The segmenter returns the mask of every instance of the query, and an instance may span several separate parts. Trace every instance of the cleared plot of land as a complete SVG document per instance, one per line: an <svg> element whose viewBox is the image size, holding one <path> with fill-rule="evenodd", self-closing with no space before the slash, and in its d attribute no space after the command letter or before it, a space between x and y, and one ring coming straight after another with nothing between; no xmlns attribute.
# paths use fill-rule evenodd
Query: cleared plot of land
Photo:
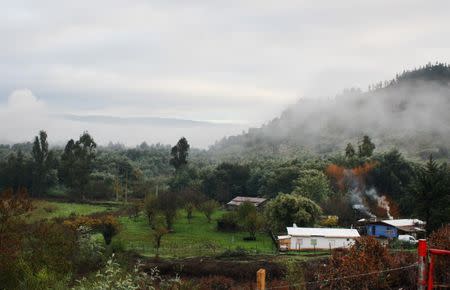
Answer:
<svg viewBox="0 0 450 290"><path fill-rule="evenodd" d="M41 200L34 200L33 203L34 208L32 212L26 215L26 221L31 222L38 221L44 219L49 219L57 217L67 217L72 214L81 215L87 215L92 214L98 212L102 212L109 211L115 208L111 206L74 203L61 202Z"/></svg>
<svg viewBox="0 0 450 290"><path fill-rule="evenodd" d="M216 228L216 221L225 211L218 211L214 213L212 223L208 223L206 217L196 211L190 224L188 222L184 211L180 211L174 225L174 232L168 234L163 237L160 251L160 256L171 257L183 257L206 256L216 255L222 253L227 250L236 250L236 248L242 248L252 253L273 254L274 250L270 237L265 234L257 234L257 241L244 241L243 238L249 235L245 232L219 232ZM153 246L151 231L145 216L142 213L136 220L125 217L120 218L122 229L116 239L122 242L126 249L133 249L143 255L150 256L155 255L155 250Z"/></svg>

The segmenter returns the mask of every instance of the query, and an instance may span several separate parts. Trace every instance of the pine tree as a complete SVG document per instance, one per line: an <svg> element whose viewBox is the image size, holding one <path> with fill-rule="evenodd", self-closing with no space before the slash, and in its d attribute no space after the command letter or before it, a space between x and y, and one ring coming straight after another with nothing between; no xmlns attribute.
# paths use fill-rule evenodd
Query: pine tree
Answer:
<svg viewBox="0 0 450 290"><path fill-rule="evenodd" d="M183 167L187 164L187 160L189 152L190 144L189 146L188 142L185 137L182 137L177 143L171 150L171 156L170 164L174 167L176 171Z"/></svg>
<svg viewBox="0 0 450 290"><path fill-rule="evenodd" d="M350 159L354 157L356 153L356 152L352 144L350 143L348 143L345 150L345 154L346 158L349 158Z"/></svg>

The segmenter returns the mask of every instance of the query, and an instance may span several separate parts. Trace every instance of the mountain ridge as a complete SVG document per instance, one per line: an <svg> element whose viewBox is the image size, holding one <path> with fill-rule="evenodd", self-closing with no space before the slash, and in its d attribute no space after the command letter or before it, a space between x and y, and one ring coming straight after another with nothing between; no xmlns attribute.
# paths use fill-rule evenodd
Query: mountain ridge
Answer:
<svg viewBox="0 0 450 290"><path fill-rule="evenodd" d="M443 63L435 63L398 74L391 80L370 85L368 91L352 88L329 100L302 99L281 113L279 117L275 118L258 128L251 128L243 134L224 138L210 147L210 152L217 155L277 155L296 154L300 151L307 151L318 154L332 154L343 150L346 143L356 141L364 135L371 135L378 148L386 149L394 147L413 155L421 155L424 151L440 152L448 156L450 140L450 93L450 66Z"/></svg>

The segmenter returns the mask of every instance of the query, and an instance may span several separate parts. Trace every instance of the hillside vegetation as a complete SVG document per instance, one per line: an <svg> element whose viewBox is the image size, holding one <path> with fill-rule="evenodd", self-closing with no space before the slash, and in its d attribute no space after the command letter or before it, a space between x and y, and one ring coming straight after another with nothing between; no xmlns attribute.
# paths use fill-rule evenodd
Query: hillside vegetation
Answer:
<svg viewBox="0 0 450 290"><path fill-rule="evenodd" d="M330 154L342 149L349 142L354 142L360 136L366 134L371 136L378 147L387 149L395 147L409 154L424 158L431 153L438 158L448 158L450 133L450 65L438 63L433 65L429 64L416 70L405 71L391 80L371 85L367 91L353 88L345 90L342 94L330 99L311 99L303 98L283 112L280 117L276 118L259 128L253 128L241 135L225 138L213 146L210 151L213 155L225 157L264 155L294 156L306 151L322 154Z"/></svg>

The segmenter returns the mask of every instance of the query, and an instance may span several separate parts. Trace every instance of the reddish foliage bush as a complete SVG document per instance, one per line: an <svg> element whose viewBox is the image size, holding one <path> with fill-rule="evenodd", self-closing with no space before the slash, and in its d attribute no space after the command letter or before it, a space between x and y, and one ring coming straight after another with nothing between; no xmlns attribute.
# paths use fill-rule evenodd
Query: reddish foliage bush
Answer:
<svg viewBox="0 0 450 290"><path fill-rule="evenodd" d="M357 240L353 246L347 251L335 251L330 259L329 263L324 268L323 273L319 275L320 289L389 289L394 286L407 286L414 282L414 274L410 274L416 271L415 267L393 271L385 271L387 270L411 265L415 262L411 255L394 254L388 253L387 249L383 246L375 239L371 237L365 237Z"/></svg>
<svg viewBox="0 0 450 290"><path fill-rule="evenodd" d="M436 284L450 284L450 256L435 256L435 273L434 278L437 283ZM450 250L450 225L447 225L432 233L429 239L429 247L432 248L437 249Z"/></svg>
<svg viewBox="0 0 450 290"><path fill-rule="evenodd" d="M111 243L112 237L118 233L119 229L119 223L115 217L111 215L102 215L97 217L91 216L81 216L71 219L65 220L63 224L73 229L77 229L81 226L85 226L99 232L103 235L105 242L108 246Z"/></svg>
<svg viewBox="0 0 450 290"><path fill-rule="evenodd" d="M199 289L202 290L231 290L234 284L234 280L230 278L223 276L211 276L209 277L200 279L199 282Z"/></svg>
<svg viewBox="0 0 450 290"><path fill-rule="evenodd" d="M32 210L32 204L28 197L26 188L20 188L15 194L12 189L7 189L0 194L0 285L8 285L6 280L10 277L15 277L15 272L14 267L17 262L18 256L21 254L23 246L23 240L25 237L25 225L22 218L22 215Z"/></svg>

